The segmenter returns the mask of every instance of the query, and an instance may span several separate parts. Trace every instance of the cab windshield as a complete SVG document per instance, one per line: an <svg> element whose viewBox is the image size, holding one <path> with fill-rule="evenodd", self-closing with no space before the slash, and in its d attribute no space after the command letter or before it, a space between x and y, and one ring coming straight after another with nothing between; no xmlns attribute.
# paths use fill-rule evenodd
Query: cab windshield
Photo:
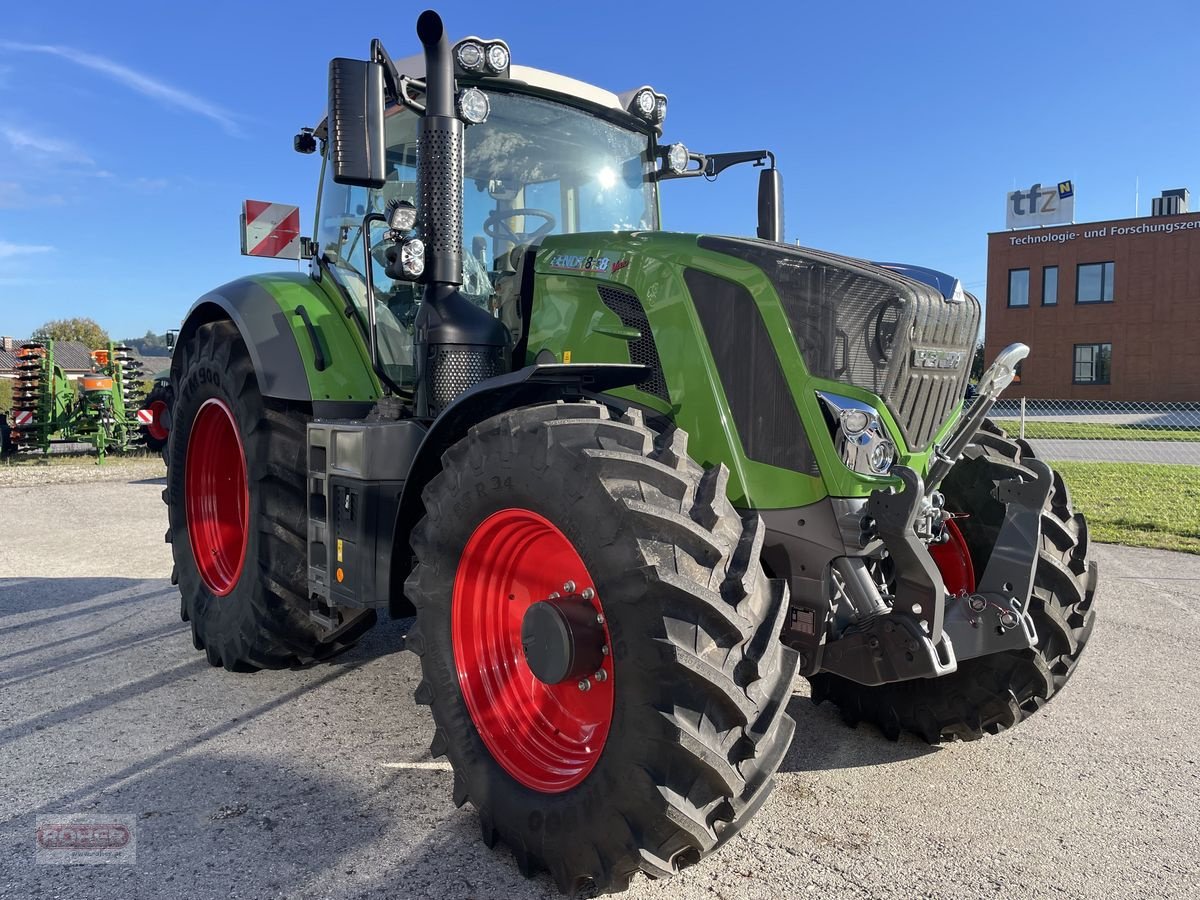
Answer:
<svg viewBox="0 0 1200 900"><path fill-rule="evenodd" d="M593 231L649 230L658 228L658 209L651 136L561 103L519 94L491 90L489 119L465 129L463 224L464 294L484 308L499 309L522 253L549 235ZM417 182L417 113L405 107L392 107L386 121L387 181L380 190L336 185L327 166L319 205L317 235L322 257L361 310L367 301L361 226L366 211L383 212L389 201L400 198L419 206ZM371 235L375 297L381 361L394 380L412 383L412 325L420 299L420 287L404 281L391 282L384 272L383 226L377 223Z"/></svg>

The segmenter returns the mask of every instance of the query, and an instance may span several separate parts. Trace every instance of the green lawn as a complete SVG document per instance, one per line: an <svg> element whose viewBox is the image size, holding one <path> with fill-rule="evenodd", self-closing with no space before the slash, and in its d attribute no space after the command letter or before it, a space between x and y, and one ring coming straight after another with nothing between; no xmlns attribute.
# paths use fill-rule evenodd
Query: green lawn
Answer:
<svg viewBox="0 0 1200 900"><path fill-rule="evenodd" d="M1079 462L1051 462L1067 483L1076 509L1084 513L1089 522L1091 538L1098 541L1200 554L1200 466Z"/></svg>
<svg viewBox="0 0 1200 900"><path fill-rule="evenodd" d="M1122 440L1185 441L1200 441L1200 428L1161 428L1151 425L1112 424L1097 422L1070 422L1044 421L1026 419L1025 438L1030 439L1089 439ZM1020 432L1018 420L1004 419L995 422L1015 438Z"/></svg>

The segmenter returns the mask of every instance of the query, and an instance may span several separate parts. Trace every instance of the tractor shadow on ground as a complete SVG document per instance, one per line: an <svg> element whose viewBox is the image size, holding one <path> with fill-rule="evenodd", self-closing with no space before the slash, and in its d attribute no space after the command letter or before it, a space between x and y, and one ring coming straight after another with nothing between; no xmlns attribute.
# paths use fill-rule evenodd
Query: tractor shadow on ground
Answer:
<svg viewBox="0 0 1200 900"><path fill-rule="evenodd" d="M902 762L937 753L939 749L908 733L903 733L897 741L888 740L874 724L862 723L853 728L844 723L836 706L828 702L818 707L813 705L808 695L797 693L791 699L786 710L796 723L795 737L780 767L780 772L800 772L878 766Z"/></svg>
<svg viewBox="0 0 1200 900"><path fill-rule="evenodd" d="M165 475L159 477L139 479L127 482L132 485L159 485L166 486L167 481Z"/></svg>

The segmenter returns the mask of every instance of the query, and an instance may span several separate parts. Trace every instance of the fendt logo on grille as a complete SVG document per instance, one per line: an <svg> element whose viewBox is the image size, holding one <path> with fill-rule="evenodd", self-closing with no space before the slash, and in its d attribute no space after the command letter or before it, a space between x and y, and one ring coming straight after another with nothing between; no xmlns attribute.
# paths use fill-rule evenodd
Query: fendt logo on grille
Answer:
<svg viewBox="0 0 1200 900"><path fill-rule="evenodd" d="M913 367L924 369L957 369L962 363L965 356L963 351L914 348L913 353Z"/></svg>

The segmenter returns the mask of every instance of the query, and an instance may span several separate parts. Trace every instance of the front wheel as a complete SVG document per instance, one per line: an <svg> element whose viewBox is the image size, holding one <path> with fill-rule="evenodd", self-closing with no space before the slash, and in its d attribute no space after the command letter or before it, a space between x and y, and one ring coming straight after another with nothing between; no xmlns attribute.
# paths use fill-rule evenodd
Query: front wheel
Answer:
<svg viewBox="0 0 1200 900"><path fill-rule="evenodd" d="M1067 684L1090 636L1095 617L1096 566L1088 560L1088 527L1083 515L1075 511L1062 477L1054 472L1054 486L1041 515L1041 539L1029 607L1039 640L1032 649L997 653L961 661L954 674L869 687L826 673L811 678L813 702L833 701L849 724L873 721L892 740L906 729L933 743L957 739L972 740L1007 729L1036 712ZM988 419L974 438L976 453L957 462L941 486L948 510L963 517L954 520L963 537L973 571L984 572L1005 516L1005 505L991 495L995 481L1014 477L1035 478L1020 462L1035 455L1028 443L1013 440Z"/></svg>
<svg viewBox="0 0 1200 900"><path fill-rule="evenodd" d="M406 646L420 655L423 675L415 699L431 706L436 729L431 752L448 756L455 772L454 801L477 807L486 844L504 839L525 875L546 867L562 891L623 889L638 870L663 878L713 850L739 830L765 799L795 726L784 712L797 666L796 654L778 641L788 606L785 583L766 578L758 561L764 530L757 516L744 522L727 501L725 467L704 470L687 457L684 432L656 436L635 412L613 421L605 407L589 402L519 408L478 425L444 455L442 471L424 491L426 515L413 534L416 566L405 587L419 614Z"/></svg>

